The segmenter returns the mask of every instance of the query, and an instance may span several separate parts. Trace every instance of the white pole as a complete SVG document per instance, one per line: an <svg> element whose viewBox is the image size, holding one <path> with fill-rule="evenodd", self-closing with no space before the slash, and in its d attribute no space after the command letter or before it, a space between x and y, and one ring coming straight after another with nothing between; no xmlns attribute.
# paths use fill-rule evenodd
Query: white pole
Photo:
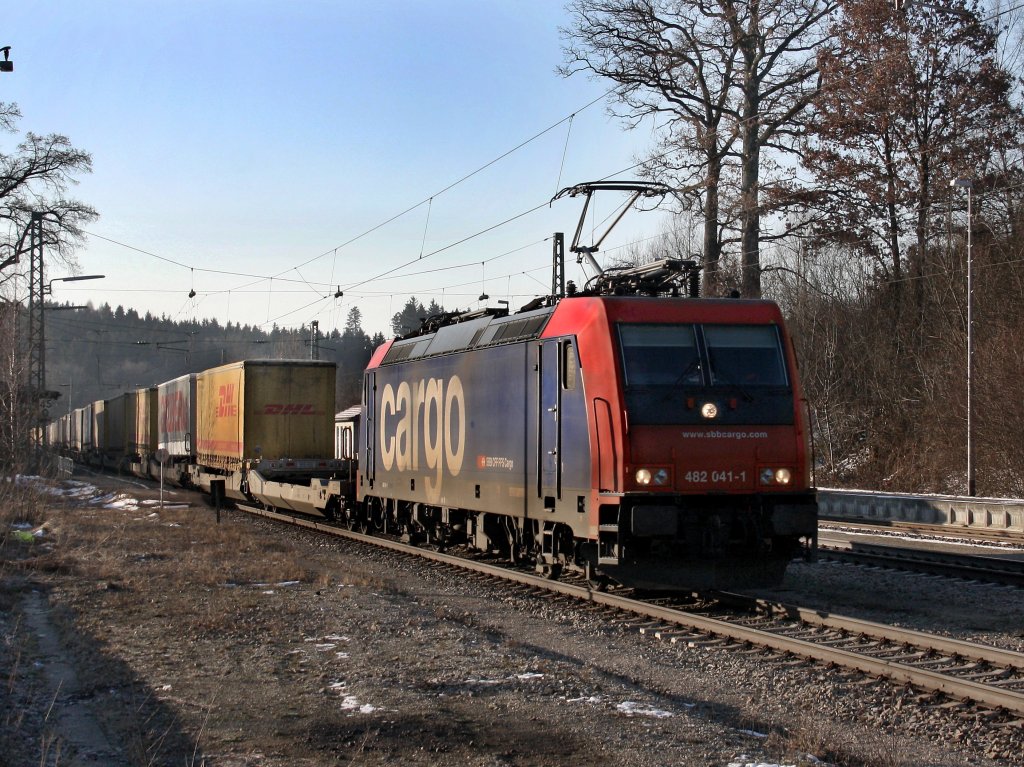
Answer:
<svg viewBox="0 0 1024 767"><path fill-rule="evenodd" d="M967 211L968 215L966 244L967 274L967 398L966 408L967 412L967 495L973 498L976 494L976 487L973 436L973 409L972 390L973 368L973 269L972 236L973 221L972 200L973 181L969 178L955 178L950 181L950 187L967 188Z"/></svg>
<svg viewBox="0 0 1024 767"><path fill-rule="evenodd" d="M973 427L973 407L972 394L973 362L973 290L972 257L972 186L968 185L967 189L968 211L967 242L967 467L968 495L973 498L976 494L976 485L974 453L974 446L972 437Z"/></svg>

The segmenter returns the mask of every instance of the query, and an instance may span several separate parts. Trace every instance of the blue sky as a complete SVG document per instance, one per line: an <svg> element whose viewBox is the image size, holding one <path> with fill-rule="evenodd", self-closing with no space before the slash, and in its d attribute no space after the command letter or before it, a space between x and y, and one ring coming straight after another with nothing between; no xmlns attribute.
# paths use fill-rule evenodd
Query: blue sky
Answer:
<svg viewBox="0 0 1024 767"><path fill-rule="evenodd" d="M11 45L15 72L0 76L0 99L20 104L22 131L59 132L93 155L94 169L72 192L102 214L78 258L83 273L105 273L106 280L54 285L55 300L119 304L179 319L211 317L226 321L296 327L317 318L322 329L343 325L352 305L362 310L364 330L388 332L388 320L411 295L452 308L476 308L481 291L517 306L545 291L550 278L550 233L574 231L581 202L561 201L458 245L454 244L546 202L559 186L606 177L629 167L653 142L649 128L625 131L598 100L611 83L558 76L565 14L559 2L356 2L114 1L11 2L4 11L0 45ZM662 216L649 214L629 217L630 226L606 243L610 248L659 231ZM448 192L444 188L575 113L573 117ZM619 199L597 199L598 217L611 212ZM426 203L367 235L358 236L432 196ZM566 275L580 281L583 273L571 262ZM423 255L423 259L384 278L380 276ZM15 137L1 136L0 145L10 152ZM335 300L328 285L340 286L346 296Z"/></svg>

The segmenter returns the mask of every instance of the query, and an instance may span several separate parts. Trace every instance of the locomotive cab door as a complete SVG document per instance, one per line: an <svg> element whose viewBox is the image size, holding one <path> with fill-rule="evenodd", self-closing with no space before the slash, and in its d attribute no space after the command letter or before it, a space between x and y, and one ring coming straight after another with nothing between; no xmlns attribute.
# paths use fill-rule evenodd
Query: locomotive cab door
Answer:
<svg viewBox="0 0 1024 767"><path fill-rule="evenodd" d="M542 499L544 508L553 511L561 495L562 466L561 455L561 429L560 344L558 340L542 341L538 351L538 395L539 399L538 416L538 497Z"/></svg>
<svg viewBox="0 0 1024 767"><path fill-rule="evenodd" d="M375 477L375 465L376 447L375 443L376 431L376 389L374 372L367 372L364 376L364 383L363 398L365 414L360 427L363 431L362 448L362 455L358 456L359 465L366 488L372 488Z"/></svg>

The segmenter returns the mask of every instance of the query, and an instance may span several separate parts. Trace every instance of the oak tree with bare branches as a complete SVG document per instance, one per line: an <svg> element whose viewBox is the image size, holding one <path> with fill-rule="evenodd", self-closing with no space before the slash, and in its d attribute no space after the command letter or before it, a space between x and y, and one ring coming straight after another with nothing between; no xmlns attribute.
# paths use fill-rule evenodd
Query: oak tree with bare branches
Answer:
<svg viewBox="0 0 1024 767"><path fill-rule="evenodd" d="M950 0L947 11L912 4L897 14L887 0L847 0L836 26L837 48L821 55L822 84L804 162L813 175L813 190L807 194L808 208L816 216L818 233L826 241L841 244L872 259L882 280L891 283L898 297L903 280L912 280L918 305L930 241L937 230L943 230L951 178L968 177L980 184L993 169L992 160L1020 148L1022 112L1010 100L1014 79L996 60L997 31L980 22L976 1Z"/></svg>
<svg viewBox="0 0 1024 767"><path fill-rule="evenodd" d="M66 195L78 175L91 172L91 156L73 146L67 137L57 134L42 136L28 132L11 152L0 151L0 255L0 464L16 471L22 470L33 458L28 453L31 429L37 424L38 404L28 386L21 317L27 292L25 277L29 267L26 238L32 215L43 214L43 245L48 263L58 262L71 269L76 268L73 252L84 236L82 228L98 216L93 208ZM0 102L0 132L15 133L20 112L15 104Z"/></svg>
<svg viewBox="0 0 1024 767"><path fill-rule="evenodd" d="M661 144L648 159L644 172L676 187L682 205L699 209L703 215L705 286L709 293L717 291L721 262L727 246L734 246L740 264L743 294L760 296L762 221L767 212L761 190L769 153L792 150L807 109L817 91L817 54L833 32L829 22L839 0L576 0L569 5L571 25L562 32L567 41L563 73L586 72L619 83L614 95L625 108L621 115L635 123L653 117L662 132Z"/></svg>

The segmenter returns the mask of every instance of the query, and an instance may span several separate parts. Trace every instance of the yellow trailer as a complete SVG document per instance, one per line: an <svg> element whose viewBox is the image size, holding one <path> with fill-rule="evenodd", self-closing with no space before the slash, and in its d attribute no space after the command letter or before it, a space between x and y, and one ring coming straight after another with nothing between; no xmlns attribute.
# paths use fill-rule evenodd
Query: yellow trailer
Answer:
<svg viewBox="0 0 1024 767"><path fill-rule="evenodd" d="M248 462L332 458L333 452L336 363L305 360L248 360L221 366L196 374L196 452L198 465L225 472L235 471Z"/></svg>

